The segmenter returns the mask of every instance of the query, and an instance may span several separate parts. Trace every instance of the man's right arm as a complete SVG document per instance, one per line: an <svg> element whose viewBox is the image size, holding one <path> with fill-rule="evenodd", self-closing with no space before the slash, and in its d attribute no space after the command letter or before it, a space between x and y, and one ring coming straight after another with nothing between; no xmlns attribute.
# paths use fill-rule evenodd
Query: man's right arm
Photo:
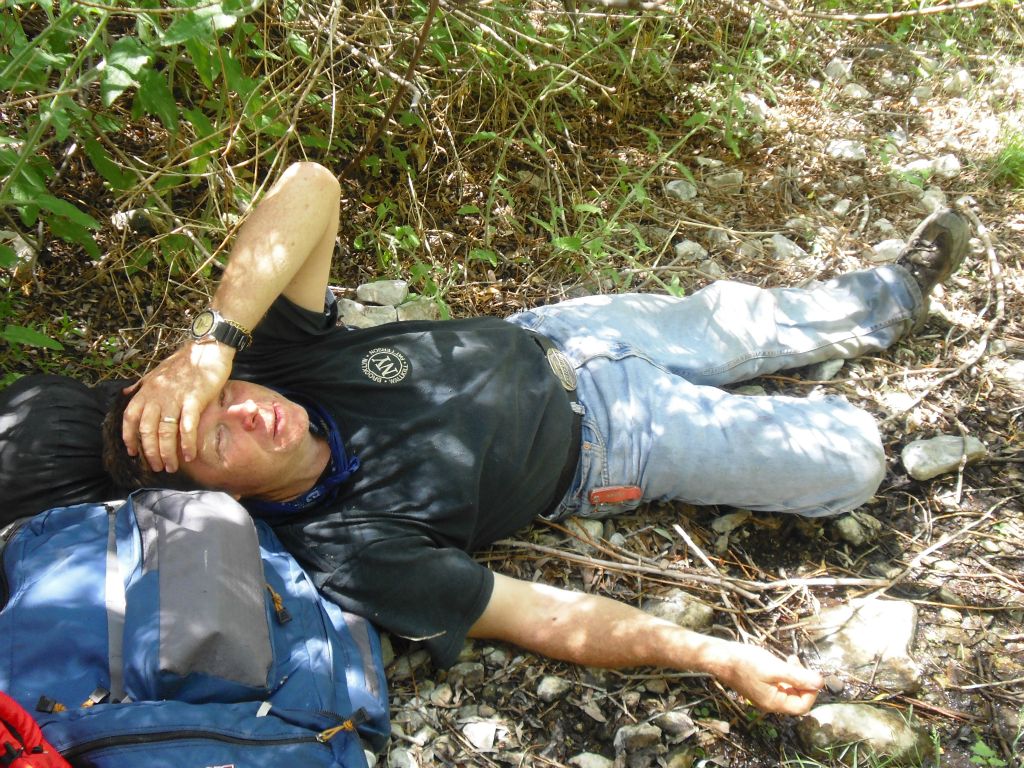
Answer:
<svg viewBox="0 0 1024 768"><path fill-rule="evenodd" d="M291 165L247 217L232 246L224 274L212 300L212 306L226 318L248 329L255 327L277 297L283 295L301 307L315 311L322 310L339 219L340 185L331 171L315 163L298 163ZM235 349L219 342L196 343L189 341L142 378L124 414L122 434L129 453L135 456L141 451L153 470L177 471L179 445L185 462L195 457L196 431L200 414L222 389L231 372Z"/></svg>
<svg viewBox="0 0 1024 768"><path fill-rule="evenodd" d="M707 673L743 695L762 710L796 715L808 712L824 682L820 674L781 659L759 647L709 637L655 617L629 605L608 598L565 590L495 574L494 589L483 614L470 630L469 637L504 640L543 655L588 666L611 668L649 666Z"/></svg>

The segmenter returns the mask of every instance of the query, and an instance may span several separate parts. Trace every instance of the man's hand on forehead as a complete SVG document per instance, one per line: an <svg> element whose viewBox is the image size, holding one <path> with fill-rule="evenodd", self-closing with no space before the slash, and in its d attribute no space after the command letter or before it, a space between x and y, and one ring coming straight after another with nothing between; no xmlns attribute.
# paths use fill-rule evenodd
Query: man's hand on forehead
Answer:
<svg viewBox="0 0 1024 768"><path fill-rule="evenodd" d="M129 454L135 456L141 453L153 471L175 472L179 467L179 448L184 461L190 461L196 457L199 418L207 405L215 399L229 378L235 351L232 347L218 343L188 343L168 357L127 391L134 391L134 395L125 410L122 425L122 436Z"/></svg>

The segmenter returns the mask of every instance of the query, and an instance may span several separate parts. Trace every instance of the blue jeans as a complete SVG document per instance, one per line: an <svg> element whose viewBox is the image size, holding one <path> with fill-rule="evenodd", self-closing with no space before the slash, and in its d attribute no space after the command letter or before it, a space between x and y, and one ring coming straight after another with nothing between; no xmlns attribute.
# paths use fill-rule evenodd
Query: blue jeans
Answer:
<svg viewBox="0 0 1024 768"><path fill-rule="evenodd" d="M848 358L885 349L923 320L927 310L916 282L900 266L886 265L798 289L767 289L721 280L685 298L640 294L588 297L530 310L508 320L544 334L565 352L577 368L579 400L584 409L581 459L575 480L555 515L605 516L633 508L643 501L678 500L700 505L724 504L762 511L786 511L808 516L834 515L860 506L874 494L885 473L885 457L874 418L840 397L743 396L722 391L719 386L834 358ZM616 505L592 504L588 497L591 489L616 485L640 486L643 499Z"/></svg>

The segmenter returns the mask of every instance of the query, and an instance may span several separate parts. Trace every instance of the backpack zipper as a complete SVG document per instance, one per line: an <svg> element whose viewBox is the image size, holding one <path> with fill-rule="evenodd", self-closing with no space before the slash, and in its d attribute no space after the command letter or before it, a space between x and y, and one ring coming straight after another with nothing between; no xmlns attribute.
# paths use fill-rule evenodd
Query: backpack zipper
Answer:
<svg viewBox="0 0 1024 768"><path fill-rule="evenodd" d="M264 739L234 736L215 732L191 729L191 730L172 731L154 734L129 734L105 737L82 743L60 752L66 759L71 760L84 754L112 747L162 743L171 741L196 739L222 742L230 744L273 747L307 743L324 744L336 734L330 733L333 729L307 736L281 737Z"/></svg>

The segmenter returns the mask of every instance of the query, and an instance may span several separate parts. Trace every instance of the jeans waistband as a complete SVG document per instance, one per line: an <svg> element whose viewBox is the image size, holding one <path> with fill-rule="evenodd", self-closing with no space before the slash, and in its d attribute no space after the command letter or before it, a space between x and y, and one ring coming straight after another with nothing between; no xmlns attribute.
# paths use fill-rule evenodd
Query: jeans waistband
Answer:
<svg viewBox="0 0 1024 768"><path fill-rule="evenodd" d="M565 391L567 396L572 415L571 432L567 458L560 473L553 498L542 514L547 517L556 510L564 496L569 490L576 473L580 458L582 438L582 419L583 409L579 404L576 389L576 374L572 364L550 339L535 331L530 331L533 338L544 353L552 372Z"/></svg>

